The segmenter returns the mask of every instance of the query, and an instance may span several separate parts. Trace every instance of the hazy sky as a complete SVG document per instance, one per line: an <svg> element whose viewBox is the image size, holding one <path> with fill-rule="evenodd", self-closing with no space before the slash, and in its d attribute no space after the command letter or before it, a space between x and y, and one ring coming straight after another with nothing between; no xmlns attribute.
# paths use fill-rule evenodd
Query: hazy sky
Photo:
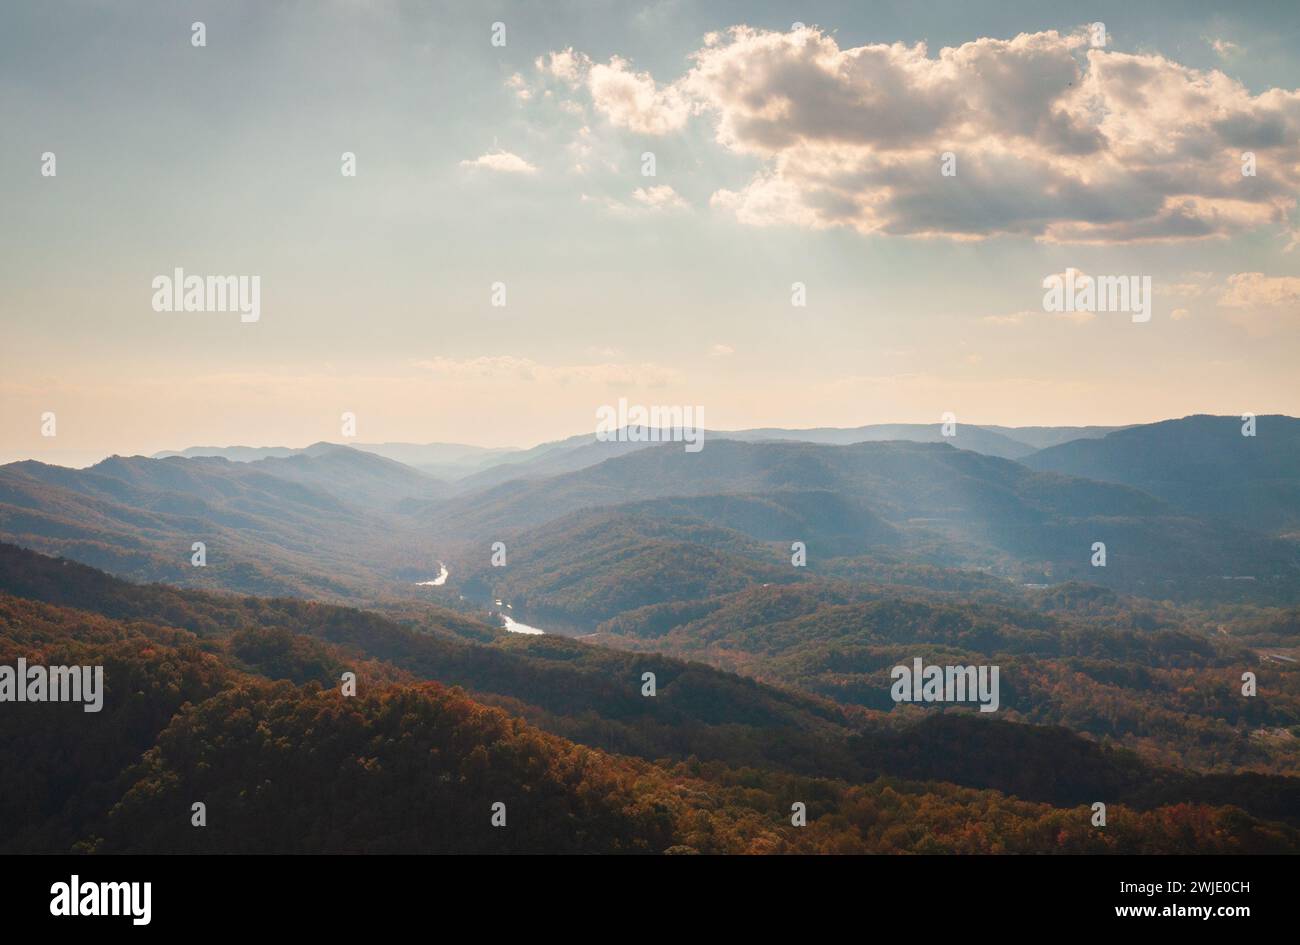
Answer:
<svg viewBox="0 0 1300 945"><path fill-rule="evenodd" d="M1300 5L1192 3L695 3L91 2L9 1L0 6L0 460L28 457L67 462L196 445L289 445L340 439L340 413L355 412L359 439L524 446L594 428L596 408L616 402L702 406L709 428L935 422L947 410L966 422L1021 424L1131 423L1199 412L1300 414L1300 218ZM1149 323L1118 313L1045 313L1042 279L1072 267L1086 274L1151 276L1155 296ZM261 320L244 324L236 312L155 312L151 280L180 267L190 274L260 276ZM43 412L56 413L57 436L41 437ZM206 47L192 46L192 22L206 24ZM356 177L341 174L342 152L356 154ZM806 285L806 307L791 305L793 282ZM1105 23L1106 46L1093 46L1091 22ZM491 305L494 282L506 285L505 307ZM941 154L955 155L955 176L941 175ZM1255 154L1256 175L1241 174L1244 151ZM44 153L55 154L57 175L42 176ZM493 23L505 23L505 46L493 46ZM656 176L643 175L644 153L654 153Z"/></svg>

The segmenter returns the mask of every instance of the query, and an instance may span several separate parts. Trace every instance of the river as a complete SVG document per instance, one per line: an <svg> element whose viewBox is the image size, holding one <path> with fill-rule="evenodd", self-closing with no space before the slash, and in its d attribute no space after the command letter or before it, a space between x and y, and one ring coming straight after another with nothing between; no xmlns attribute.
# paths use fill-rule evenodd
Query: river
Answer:
<svg viewBox="0 0 1300 945"><path fill-rule="evenodd" d="M502 613L501 616L506 630L510 632L533 635L543 635L546 631L516 621L507 614Z"/></svg>
<svg viewBox="0 0 1300 945"><path fill-rule="evenodd" d="M510 632L531 635L544 635L545 631L539 628L531 626L515 620L503 610L499 614L505 629ZM445 563L439 561L440 574L430 581L416 582L417 586L443 586L450 575ZM498 600L494 602L497 607L502 607L502 602Z"/></svg>
<svg viewBox="0 0 1300 945"><path fill-rule="evenodd" d="M437 577L429 581L417 582L417 586L440 586L444 585L449 575L449 571L443 562L439 562L440 573Z"/></svg>

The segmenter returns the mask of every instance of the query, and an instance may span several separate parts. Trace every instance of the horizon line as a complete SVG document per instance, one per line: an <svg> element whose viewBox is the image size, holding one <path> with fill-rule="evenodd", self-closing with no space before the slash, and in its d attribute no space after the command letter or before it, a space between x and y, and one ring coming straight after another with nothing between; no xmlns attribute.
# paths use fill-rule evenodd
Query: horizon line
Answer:
<svg viewBox="0 0 1300 945"><path fill-rule="evenodd" d="M272 445L254 445L247 443L233 443L225 446L199 445L148 452L104 452L94 449L45 450L46 455L65 453L99 457L90 461L63 463L0 450L0 467L26 462L72 469L90 468L110 458L209 458L183 456L188 450L284 450L298 453L319 445L337 446L366 452L365 447L407 446L420 447L444 446L489 452L507 452L522 453L550 444L558 443L587 435L582 432L556 438L543 440L529 446L482 446L460 442L437 440L422 441L393 439L340 442L329 440L314 440L302 446ZM1241 420L1245 414L1221 414L1194 413L1181 416L1133 423L1043 424L1014 425L956 420L958 431L962 426L983 429L1000 428L1004 430L1063 429L1080 430L1106 428L1112 432L1127 429L1202 417L1226 420ZM766 425L728 429L702 429L702 434L720 436L768 430L796 433L818 430L843 431L884 427L943 427L944 420L923 422L899 421L867 423L856 426L815 426L803 427ZM1273 417L1296 420L1300 418L1284 413L1251 414L1257 419ZM620 428L673 429L639 424L627 424ZM598 435L593 430L590 435L594 438Z"/></svg>

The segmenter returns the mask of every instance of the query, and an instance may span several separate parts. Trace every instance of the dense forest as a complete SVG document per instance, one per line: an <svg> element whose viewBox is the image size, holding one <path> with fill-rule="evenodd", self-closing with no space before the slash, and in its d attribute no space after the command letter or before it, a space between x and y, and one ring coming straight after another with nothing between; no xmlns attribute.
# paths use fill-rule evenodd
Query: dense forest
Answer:
<svg viewBox="0 0 1300 945"><path fill-rule="evenodd" d="M3 545L0 555L0 660L105 666L105 709L91 716L76 705L27 703L0 716L0 823L6 852L279 851L314 852L1300 852L1297 779L1265 774L1198 774L1060 729L949 712L915 719L802 695L679 659L619 652L571 640L510 636L472 627L459 615L430 610L419 625L342 607L132 585L85 567ZM640 696L640 669L661 673L657 697ZM1107 803L1107 827L1092 827L1090 804ZM339 691L343 672L357 673L356 696ZM192 826L192 804L205 804L206 827ZM505 827L492 826L493 804L505 804ZM806 827L791 822L795 803L806 805ZM1190 659L1194 648L1174 646L1169 660Z"/></svg>
<svg viewBox="0 0 1300 945"><path fill-rule="evenodd" d="M1252 645L1233 636L1201 633L1182 623L1139 628L1113 620L1085 621L1054 604L1049 610L901 596L891 590L861 603L801 585L754 588L697 605L657 605L630 612L603 624L597 640L625 648L672 653L832 699L838 703L886 712L892 707L888 689L890 668L916 657L951 664L994 664L1002 666L1002 707L1006 718L1062 726L1134 749L1151 761L1219 771L1247 770L1293 775L1300 767L1300 665L1261 659ZM1241 697L1241 674L1248 671L1256 675L1260 696ZM1264 626L1285 628L1284 616L1274 613Z"/></svg>
<svg viewBox="0 0 1300 945"><path fill-rule="evenodd" d="M114 457L81 471L29 462L0 467L0 561L0 665L18 660L105 666L107 694L102 714L60 704L12 704L0 718L0 816L5 849L32 851L228 850L665 852L1195 851L1295 850L1300 821L1300 645L1292 493L1282 484L1294 446L1278 443L1245 458L1221 418L1193 418L1041 449L989 434L987 455L936 441L830 443L724 439L695 456L670 445L612 449L578 438L443 483L392 459L329 444L252 459ZM911 661L1000 668L999 709L893 702L891 673ZM1220 516L1213 469L1243 478L1239 526ZM1208 467L1180 466L1148 450L1147 438L1166 444L1173 457L1218 450ZM497 625L503 612L547 628L545 635L510 634ZM1089 548L1099 534L1110 547L1107 567L1089 566ZM209 564L191 566L191 540L203 536ZM1275 527L1260 506L1281 502L1288 510ZM208 827L190 825L193 803L207 804ZM1094 803L1107 804L1108 826L1091 826ZM487 552L497 537L510 562L502 567ZM507 827L490 824L495 802L507 809ZM794 803L806 804L806 826L792 823ZM451 581L427 583L446 564Z"/></svg>

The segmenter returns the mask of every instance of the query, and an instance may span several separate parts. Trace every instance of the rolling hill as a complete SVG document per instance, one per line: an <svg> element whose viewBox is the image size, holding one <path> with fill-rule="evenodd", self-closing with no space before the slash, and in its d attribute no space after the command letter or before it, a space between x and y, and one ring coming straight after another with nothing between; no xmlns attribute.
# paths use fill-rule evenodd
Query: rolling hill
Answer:
<svg viewBox="0 0 1300 945"><path fill-rule="evenodd" d="M488 543L526 532L578 510L658 500L690 501L690 515L723 527L754 528L753 536L773 540L784 526L772 515L763 526L746 525L740 495L800 505L800 521L790 520L788 541L801 538L793 529L810 521L858 520L865 528L859 551L888 545L918 562L947 567L973 568L1031 582L1087 580L1159 596L1196 594L1222 596L1289 593L1300 579L1296 547L1238 527L1194 517L1147 493L1128 486L1030 470L1021 464L939 444L892 442L835 446L774 442L749 443L722 440L693 455L675 444L658 445L561 476L505 483L428 511L430 531L446 541L477 544L486 559ZM809 557L854 552L842 533L821 546L809 543ZM1107 565L1094 568L1091 549L1098 540L1107 546Z"/></svg>
<svg viewBox="0 0 1300 945"><path fill-rule="evenodd" d="M705 431L704 441L733 440L744 442L782 441L840 445L868 442L899 441L950 444L958 448L1002 458L1020 459L1044 447L1079 438L1099 437L1119 427L1034 427L1018 428L959 424L955 437L944 437L940 424L874 424L849 428L759 428L731 431ZM577 470L655 445L647 441L599 441L591 434L583 434L524 450L494 453L479 471L467 473L454 484L455 492L463 494L520 478L534 479ZM405 453L391 449L383 454L405 461Z"/></svg>
<svg viewBox="0 0 1300 945"><path fill-rule="evenodd" d="M91 726L78 705L30 703L0 716L0 848L7 852L623 852L1036 852L1048 836L1057 852L1160 852L1194 845L1201 852L1285 852L1300 849L1294 818L1296 779L1251 775L1206 775L1149 765L1124 750L1094 746L1066 730L936 716L906 730L849 733L818 702L661 657L627 654L617 658L661 668L672 705L638 696L635 675L620 687L601 649L567 641L512 641L501 655L521 661L518 682L552 709L496 695L497 709L475 695L427 681L431 672L484 678L491 660L448 658L457 645L487 655L499 648L396 625L363 612L298 601L270 601L128 584L83 566L0 545L0 663L23 658L105 667L105 707ZM595 740L622 741L662 763L598 751L519 719L519 713ZM1111 799L1111 828L1091 830L1086 799L1100 789ZM808 828L790 826L789 798L808 799ZM336 686L343 667L359 673L358 695L342 695ZM203 798L210 827L196 831L190 821L192 800ZM488 819L498 801L508 810L508 829L494 828ZM975 837L959 826L975 820L990 825ZM587 654L598 654L590 675L578 669ZM557 651L525 658L538 642ZM40 598L76 601L78 609Z"/></svg>
<svg viewBox="0 0 1300 945"><path fill-rule="evenodd" d="M222 459L112 457L82 471L24 461L0 467L0 537L79 560L137 580L164 580L186 586L233 589L252 593L317 595L332 600L377 594L413 566L418 554L399 534L401 523L363 506L367 496L394 479L399 489L421 474L370 455L331 448L322 455L235 463ZM192 543L204 542L208 562L201 568L192 565Z"/></svg>
<svg viewBox="0 0 1300 945"><path fill-rule="evenodd" d="M1254 436L1242 436L1242 418L1200 415L1122 429L1098 439L1077 440L1042 450L1024 459L1025 464L1036 470L1057 472L1108 482L1124 483L1154 495L1189 514L1221 520L1269 534L1294 533L1300 525L1300 419L1274 415L1257 417Z"/></svg>

